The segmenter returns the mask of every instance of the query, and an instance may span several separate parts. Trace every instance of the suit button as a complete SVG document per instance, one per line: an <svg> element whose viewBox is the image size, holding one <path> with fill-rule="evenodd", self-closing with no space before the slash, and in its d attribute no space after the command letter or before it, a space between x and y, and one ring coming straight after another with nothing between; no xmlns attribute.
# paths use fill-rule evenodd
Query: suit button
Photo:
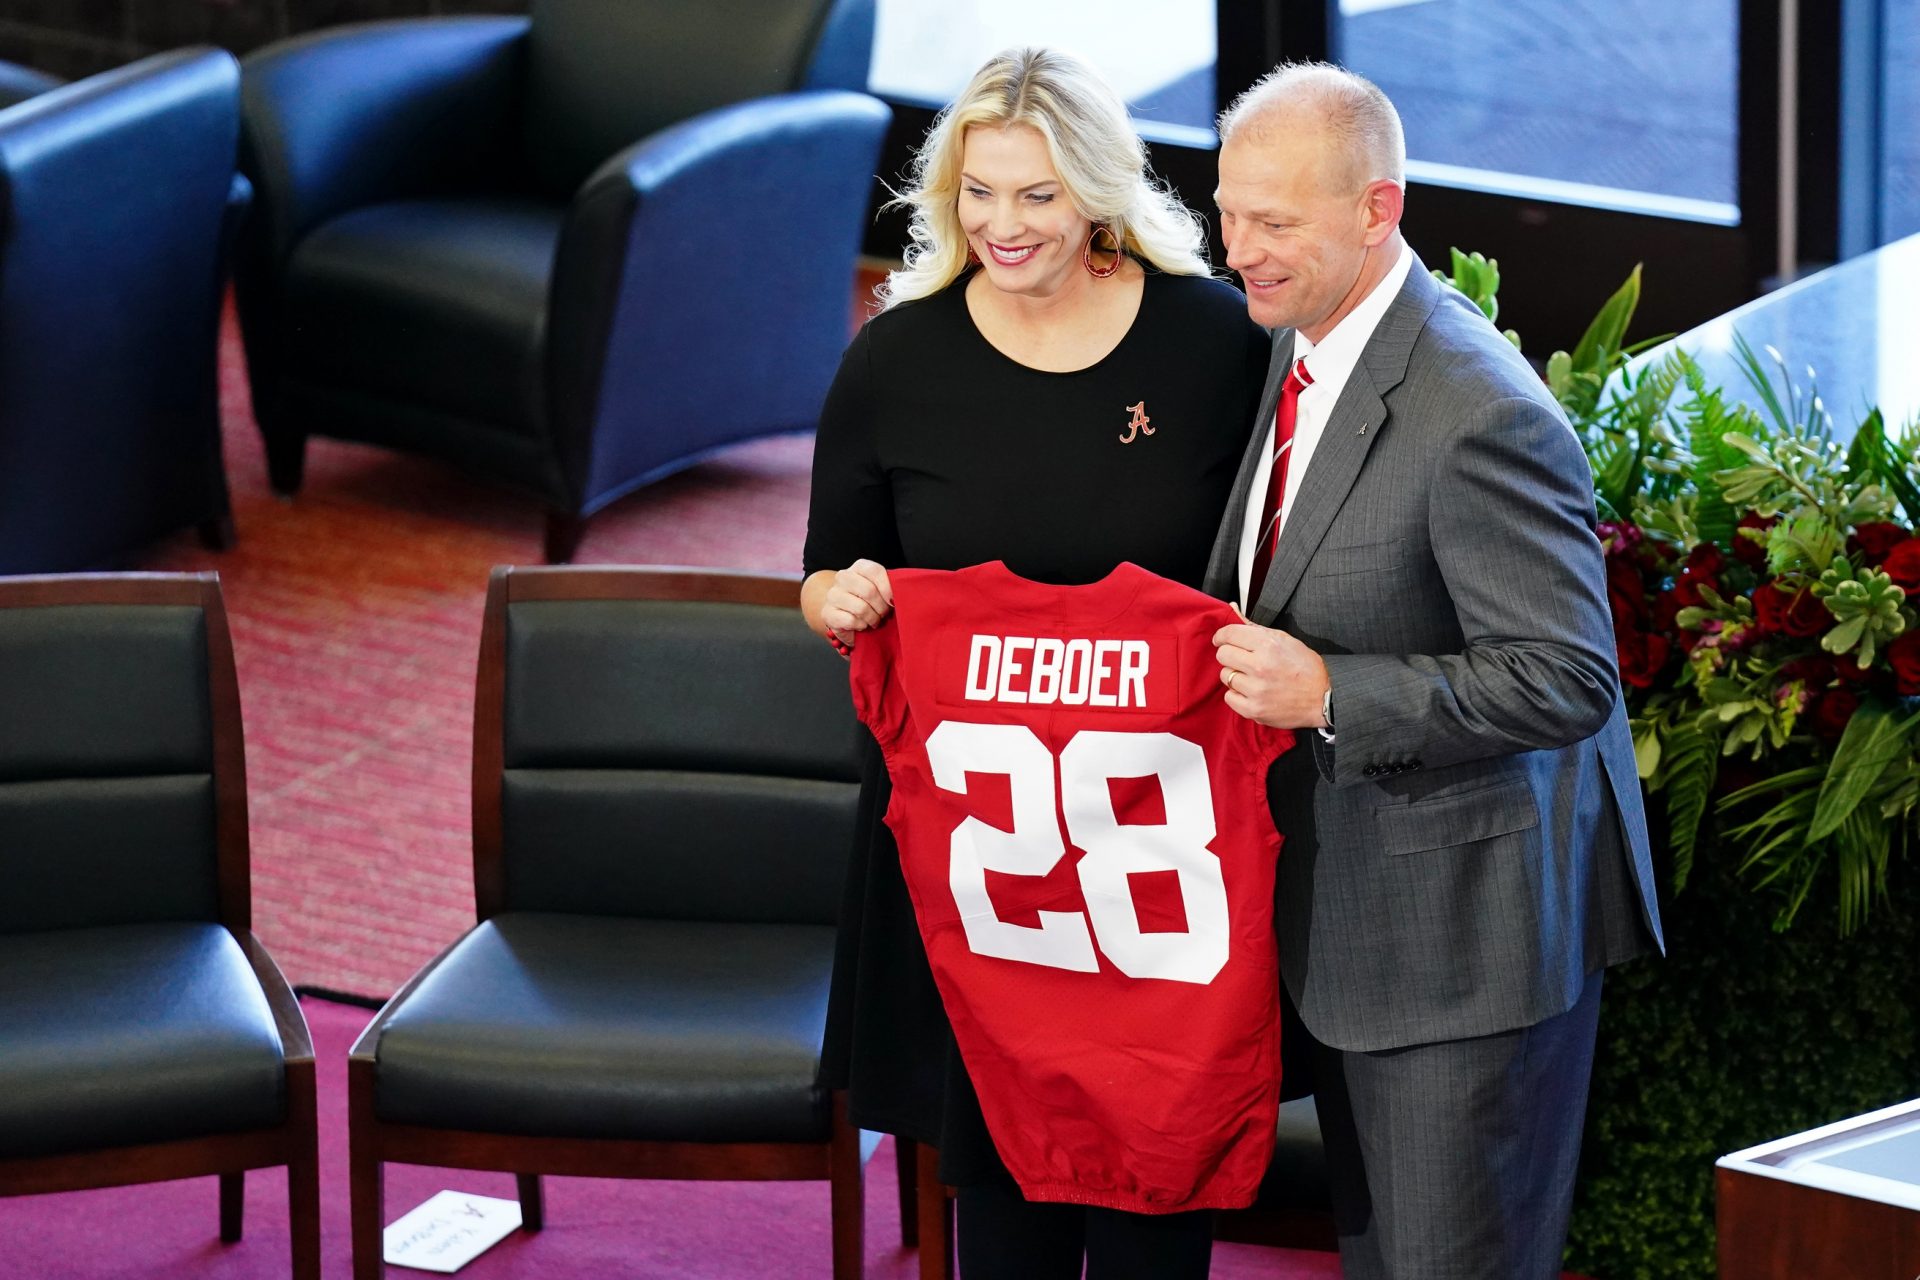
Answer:
<svg viewBox="0 0 1920 1280"><path fill-rule="evenodd" d="M1363 768L1363 775L1369 777L1377 776L1381 771L1380 767L1376 765L1368 765Z"/></svg>
<svg viewBox="0 0 1920 1280"><path fill-rule="evenodd" d="M1409 769L1417 770L1422 767L1422 762L1416 759L1409 763Z"/></svg>

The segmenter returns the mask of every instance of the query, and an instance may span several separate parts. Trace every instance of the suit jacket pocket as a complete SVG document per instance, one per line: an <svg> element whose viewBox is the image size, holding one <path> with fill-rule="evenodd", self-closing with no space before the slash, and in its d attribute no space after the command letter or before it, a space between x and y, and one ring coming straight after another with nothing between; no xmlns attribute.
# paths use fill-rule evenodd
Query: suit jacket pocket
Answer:
<svg viewBox="0 0 1920 1280"><path fill-rule="evenodd" d="M1406 539L1397 538L1383 541L1335 546L1322 545L1313 554L1307 570L1307 577L1331 577L1387 570L1400 566L1405 559Z"/></svg>
<svg viewBox="0 0 1920 1280"><path fill-rule="evenodd" d="M1537 803L1527 782L1521 778L1509 778L1475 791L1445 795L1411 804L1377 807L1375 813L1386 852L1397 855L1462 845L1537 827L1540 821Z"/></svg>

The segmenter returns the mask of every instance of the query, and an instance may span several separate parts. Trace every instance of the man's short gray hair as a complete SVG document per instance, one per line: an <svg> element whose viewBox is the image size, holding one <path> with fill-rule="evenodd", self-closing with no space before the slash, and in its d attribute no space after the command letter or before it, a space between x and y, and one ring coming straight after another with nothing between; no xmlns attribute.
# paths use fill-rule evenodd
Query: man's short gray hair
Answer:
<svg viewBox="0 0 1920 1280"><path fill-rule="evenodd" d="M1405 141L1400 116L1387 95L1374 83L1344 68L1323 61L1282 64L1245 91L1219 116L1216 129L1223 145L1241 131L1255 137L1270 127L1290 128L1289 118L1299 115L1318 124L1337 151L1349 158L1353 190L1383 178L1405 183Z"/></svg>

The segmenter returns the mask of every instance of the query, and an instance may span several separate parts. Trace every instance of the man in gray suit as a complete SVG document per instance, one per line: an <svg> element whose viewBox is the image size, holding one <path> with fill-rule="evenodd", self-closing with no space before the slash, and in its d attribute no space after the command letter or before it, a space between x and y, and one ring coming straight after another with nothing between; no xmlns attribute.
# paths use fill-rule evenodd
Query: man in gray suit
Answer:
<svg viewBox="0 0 1920 1280"><path fill-rule="evenodd" d="M1269 777L1269 799L1283 835L1275 908L1284 988L1305 1027L1348 1278L1539 1280L1559 1274L1579 1150L1604 967L1662 948L1642 801L1622 705L1589 465L1564 416L1528 365L1467 299L1437 283L1402 240L1404 146L1397 112L1375 85L1334 67L1282 67L1223 115L1218 194L1230 266L1243 277L1253 319L1274 330L1274 357L1262 411L1211 559L1208 591L1241 604L1248 620L1215 636L1228 706L1268 725L1309 731Z"/></svg>

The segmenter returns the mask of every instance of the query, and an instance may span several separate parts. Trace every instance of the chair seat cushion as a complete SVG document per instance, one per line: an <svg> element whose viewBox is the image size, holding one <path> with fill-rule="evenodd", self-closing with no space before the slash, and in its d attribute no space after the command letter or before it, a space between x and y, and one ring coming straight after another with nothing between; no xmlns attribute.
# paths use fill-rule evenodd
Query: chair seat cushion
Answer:
<svg viewBox="0 0 1920 1280"><path fill-rule="evenodd" d="M1305 1210L1328 1210L1331 1205L1325 1151L1314 1099L1310 1096L1282 1103L1279 1112L1275 1153L1257 1194L1256 1206Z"/></svg>
<svg viewBox="0 0 1920 1280"><path fill-rule="evenodd" d="M0 1156L34 1156L182 1139L278 1125L285 1115L283 1050L269 1005L239 944L216 924L165 923L0 935Z"/></svg>
<svg viewBox="0 0 1920 1280"><path fill-rule="evenodd" d="M363 207L327 222L303 239L288 264L285 282L289 373L303 381L426 405L457 418L474 419L504 430L533 435L544 429L544 334L549 282L566 209L523 198L415 200Z"/></svg>
<svg viewBox="0 0 1920 1280"><path fill-rule="evenodd" d="M377 1047L375 1109L382 1121L467 1130L562 1137L721 1142L824 1141L829 1128L828 1094L817 1085L834 940L831 926L676 922L527 912L502 914L474 928L392 1012Z"/></svg>

